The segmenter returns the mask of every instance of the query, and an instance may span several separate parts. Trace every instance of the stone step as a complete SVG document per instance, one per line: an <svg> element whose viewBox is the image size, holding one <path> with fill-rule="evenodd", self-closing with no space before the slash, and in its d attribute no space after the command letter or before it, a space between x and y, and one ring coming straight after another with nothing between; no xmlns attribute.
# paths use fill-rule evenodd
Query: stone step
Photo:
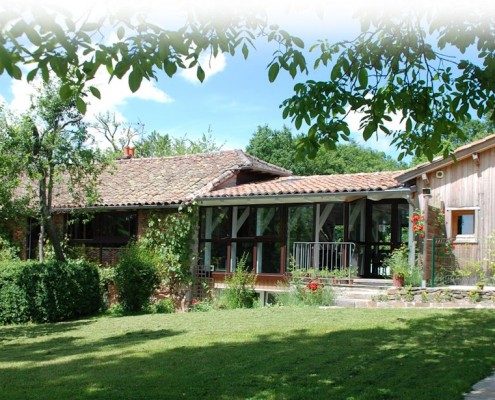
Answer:
<svg viewBox="0 0 495 400"><path fill-rule="evenodd" d="M370 300L374 297L378 296L378 295L386 293L386 291L379 290L373 289L334 289L335 295L337 298L362 299L366 299Z"/></svg>
<svg viewBox="0 0 495 400"><path fill-rule="evenodd" d="M368 299L343 298L337 298L335 301L335 306L339 307L352 308L363 308L370 307L372 303L372 301Z"/></svg>

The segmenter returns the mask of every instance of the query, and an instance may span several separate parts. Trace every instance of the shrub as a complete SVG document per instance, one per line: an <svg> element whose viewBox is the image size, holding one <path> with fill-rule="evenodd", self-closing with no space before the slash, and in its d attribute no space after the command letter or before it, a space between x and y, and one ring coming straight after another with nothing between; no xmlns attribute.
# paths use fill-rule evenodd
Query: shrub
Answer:
<svg viewBox="0 0 495 400"><path fill-rule="evenodd" d="M149 304L150 298L159 284L159 280L156 257L153 253L136 243L131 243L123 252L120 260L115 269L115 281L120 301L124 310L128 312L135 312L143 310Z"/></svg>
<svg viewBox="0 0 495 400"><path fill-rule="evenodd" d="M0 236L0 261L7 261L18 260L19 249L14 245L9 240L4 237Z"/></svg>
<svg viewBox="0 0 495 400"><path fill-rule="evenodd" d="M99 269L100 279L100 288L102 295L102 300L104 309L108 309L110 306L110 287L115 284L115 268L111 267L105 267Z"/></svg>
<svg viewBox="0 0 495 400"><path fill-rule="evenodd" d="M225 278L226 288L221 296L225 307L230 309L239 308L252 308L254 305L257 298L257 295L254 289L256 276L247 270L246 265L246 257L242 257L238 262L235 270L231 276Z"/></svg>
<svg viewBox="0 0 495 400"><path fill-rule="evenodd" d="M156 214L151 216L148 221L148 226L143 236L140 237L139 243L154 254L156 254L157 260L157 265L162 285L166 286L171 296L179 300L183 298L186 294L189 286L192 282L192 278L190 268L193 261L191 249L195 235L198 215L196 207L185 207L178 212L166 215L162 215Z"/></svg>
<svg viewBox="0 0 495 400"><path fill-rule="evenodd" d="M206 299L201 301L195 300L193 298L193 300L190 307L190 311L203 312L212 311L215 307L214 303L210 299Z"/></svg>
<svg viewBox="0 0 495 400"><path fill-rule="evenodd" d="M392 251L391 255L385 260L384 265L389 268L392 276L396 276L401 277L405 279L410 276L410 268L408 258L408 250L406 246L402 246Z"/></svg>
<svg viewBox="0 0 495 400"><path fill-rule="evenodd" d="M329 306L333 304L335 299L333 291L331 287L320 284L315 281L311 281L309 284L303 284L299 283L290 285L289 290L282 291L276 294L276 303L285 306Z"/></svg>
<svg viewBox="0 0 495 400"><path fill-rule="evenodd" d="M56 322L94 314L99 311L101 304L101 294L99 284L99 276L97 267L87 262L70 260L66 262L49 261L44 263L26 262L13 262L3 263L0 267L0 322L4 324L13 323L20 323L29 321L38 322Z"/></svg>
<svg viewBox="0 0 495 400"><path fill-rule="evenodd" d="M175 312L175 306L172 299L168 298L165 298L158 301L154 304L154 311L157 313L164 313L166 314Z"/></svg>

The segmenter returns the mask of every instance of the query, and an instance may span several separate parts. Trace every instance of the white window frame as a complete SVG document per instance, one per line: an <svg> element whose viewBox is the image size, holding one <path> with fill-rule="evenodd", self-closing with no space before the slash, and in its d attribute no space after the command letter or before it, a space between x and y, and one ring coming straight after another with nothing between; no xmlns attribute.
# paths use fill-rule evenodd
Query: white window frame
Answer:
<svg viewBox="0 0 495 400"><path fill-rule="evenodd" d="M446 207L446 229L448 238L453 239L454 243L478 243L479 221L479 213L480 207ZM453 236L452 227L452 217L453 213L458 211L474 211L474 233L467 235L457 235Z"/></svg>

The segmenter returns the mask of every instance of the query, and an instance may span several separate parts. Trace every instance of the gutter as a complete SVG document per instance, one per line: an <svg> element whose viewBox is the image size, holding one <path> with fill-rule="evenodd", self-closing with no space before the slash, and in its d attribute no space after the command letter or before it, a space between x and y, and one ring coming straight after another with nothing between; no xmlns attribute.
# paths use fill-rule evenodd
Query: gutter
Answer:
<svg viewBox="0 0 495 400"><path fill-rule="evenodd" d="M314 193L292 194L260 195L250 195L231 197L211 197L197 198L196 202L200 206L231 205L260 204L274 204L297 203L310 203L334 201L348 201L349 198L359 198L366 197L375 200L394 198L402 198L408 200L410 199L411 190L408 188L397 188L378 191L364 191L328 193Z"/></svg>
<svg viewBox="0 0 495 400"><path fill-rule="evenodd" d="M167 205L128 205L106 206L101 206L73 207L62 207L52 208L52 213L62 213L78 211L123 211L141 209L173 209L178 208L183 204L169 204Z"/></svg>

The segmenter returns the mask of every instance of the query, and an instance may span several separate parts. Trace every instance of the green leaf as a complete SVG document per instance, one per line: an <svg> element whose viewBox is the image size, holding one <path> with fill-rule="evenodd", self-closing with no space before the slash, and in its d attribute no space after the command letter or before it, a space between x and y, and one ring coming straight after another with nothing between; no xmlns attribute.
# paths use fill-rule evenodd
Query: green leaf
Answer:
<svg viewBox="0 0 495 400"><path fill-rule="evenodd" d="M117 36L119 40L122 40L125 34L125 30L123 26L120 26L117 30Z"/></svg>
<svg viewBox="0 0 495 400"><path fill-rule="evenodd" d="M99 23L89 22L86 23L81 26L81 30L87 32L91 32L96 30L99 29L100 25Z"/></svg>
<svg viewBox="0 0 495 400"><path fill-rule="evenodd" d="M269 80L270 82L274 82L279 72L280 68L278 63L273 63L270 67L268 73Z"/></svg>
<svg viewBox="0 0 495 400"><path fill-rule="evenodd" d="M368 123L370 124L367 124L363 131L363 138L366 140L370 139L373 134L374 134L376 130L376 126L372 123Z"/></svg>
<svg viewBox="0 0 495 400"><path fill-rule="evenodd" d="M165 62L164 65L164 69L166 73L169 77L171 77L176 73L177 69L177 67L175 63L173 62Z"/></svg>
<svg viewBox="0 0 495 400"><path fill-rule="evenodd" d="M86 112L87 106L84 100L80 97L78 97L76 101L76 107L78 111L82 114L85 114Z"/></svg>
<svg viewBox="0 0 495 400"><path fill-rule="evenodd" d="M38 68L35 68L28 73L26 78L28 83L32 81L33 81L37 74L38 70Z"/></svg>
<svg viewBox="0 0 495 400"><path fill-rule="evenodd" d="M331 71L331 80L334 81L335 81L340 77L341 65L338 61L334 66Z"/></svg>
<svg viewBox="0 0 495 400"><path fill-rule="evenodd" d="M244 57L244 59L247 59L249 52L248 46L244 43L242 47L242 53Z"/></svg>
<svg viewBox="0 0 495 400"><path fill-rule="evenodd" d="M203 82L205 78L205 73L201 66L198 65L197 70L197 77L200 82Z"/></svg>
<svg viewBox="0 0 495 400"><path fill-rule="evenodd" d="M59 93L61 99L63 100L67 100L71 97L73 93L70 83L64 83L64 84L60 86Z"/></svg>
<svg viewBox="0 0 495 400"><path fill-rule="evenodd" d="M294 44L300 48L304 48L304 43L301 38L296 37L292 37L292 40Z"/></svg>
<svg viewBox="0 0 495 400"><path fill-rule="evenodd" d="M368 82L368 74L366 69L365 68L361 68L358 73L358 80L361 87L364 88L367 86Z"/></svg>
<svg viewBox="0 0 495 400"><path fill-rule="evenodd" d="M101 99L101 94L98 88L94 87L95 86L90 86L89 89L93 95L95 97L99 99Z"/></svg>
<svg viewBox="0 0 495 400"><path fill-rule="evenodd" d="M20 68L16 65L12 65L12 67L11 76L15 79L20 80L22 77L22 72Z"/></svg>
<svg viewBox="0 0 495 400"><path fill-rule="evenodd" d="M129 75L128 82L131 92L136 92L139 88L141 84L143 76L142 75L137 69L133 69L133 70Z"/></svg>

